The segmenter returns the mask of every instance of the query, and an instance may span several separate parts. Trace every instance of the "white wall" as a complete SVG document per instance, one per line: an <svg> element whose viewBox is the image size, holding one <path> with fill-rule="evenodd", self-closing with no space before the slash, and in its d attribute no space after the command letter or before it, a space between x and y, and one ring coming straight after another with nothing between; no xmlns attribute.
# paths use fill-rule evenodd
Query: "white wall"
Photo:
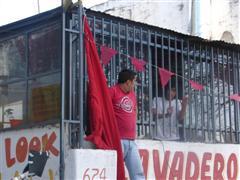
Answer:
<svg viewBox="0 0 240 180"><path fill-rule="evenodd" d="M28 163L28 157L30 148L39 149L42 151L46 151L50 154L43 172L42 177L34 176L33 179L37 180L44 179L48 180L59 179L60 150L59 126L55 125L49 125L49 126L18 130L2 132L0 132L0 163L1 161L0 170L0 180L10 179L21 174Z"/></svg>
<svg viewBox="0 0 240 180"><path fill-rule="evenodd" d="M93 10L101 11L115 16L119 16L128 19L153 25L172 30L185 34L189 34L199 36L205 39L214 40L223 40L234 43L239 43L239 39L240 34L239 29L239 15L240 11L239 6L239 0L206 0L202 1L198 0L171 0L167 1L147 0L109 0L106 2L92 7ZM222 37L225 31L225 38Z"/></svg>
<svg viewBox="0 0 240 180"><path fill-rule="evenodd" d="M104 150L82 149L73 149L68 151L66 156L65 163L66 161L65 168L65 179L74 180L85 180L90 179L95 180L99 179L112 180L117 179L117 155L116 151Z"/></svg>
<svg viewBox="0 0 240 180"><path fill-rule="evenodd" d="M239 15L240 11L239 6L239 1L237 0L228 0L230 1L222 0L212 0L211 16L212 18L211 26L211 30L212 34L211 39L218 40L220 40L224 32L225 31L226 31L230 32L233 36L233 42L235 43L239 43Z"/></svg>
<svg viewBox="0 0 240 180"><path fill-rule="evenodd" d="M173 1L154 1L150 0L130 1L132 0L125 1L111 0L107 2L96 6L91 9L108 13L112 15L118 16L135 21L149 24L173 30L178 32L182 32L185 34L189 34L191 29L190 24L191 26L190 12L191 14L191 5L190 1L182 0L177 1L179 2Z"/></svg>

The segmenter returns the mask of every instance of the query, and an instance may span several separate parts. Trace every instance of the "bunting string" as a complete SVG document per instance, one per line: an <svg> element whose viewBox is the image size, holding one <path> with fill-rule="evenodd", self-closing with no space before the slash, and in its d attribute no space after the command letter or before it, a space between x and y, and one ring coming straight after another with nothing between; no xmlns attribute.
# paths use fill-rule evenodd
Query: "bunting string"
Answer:
<svg viewBox="0 0 240 180"><path fill-rule="evenodd" d="M142 59L139 59L126 54L122 53L119 51L112 48L105 46L107 45L100 44L94 41L95 44L100 47L101 55L101 60L102 62L105 66L111 61L112 57L116 55L117 54L125 56L128 60L129 58L131 62L135 69L139 72L143 72L146 70L144 66L148 65L154 68L158 69L159 74L160 78L160 82L163 87L167 84L173 75L177 76L187 81L188 81L189 85L195 90L200 91L204 90L204 88L209 90L213 95L218 96L211 88L206 85L203 85L196 82L192 80L180 75L176 73L174 73L163 67L160 67L153 64ZM240 95L238 94L233 94L229 95L219 95L222 97L229 98L230 100L234 100L238 102L240 102ZM162 76L165 76L166 78L165 80ZM90 41L91 41L88 37L87 39ZM170 75L170 79L169 77Z"/></svg>

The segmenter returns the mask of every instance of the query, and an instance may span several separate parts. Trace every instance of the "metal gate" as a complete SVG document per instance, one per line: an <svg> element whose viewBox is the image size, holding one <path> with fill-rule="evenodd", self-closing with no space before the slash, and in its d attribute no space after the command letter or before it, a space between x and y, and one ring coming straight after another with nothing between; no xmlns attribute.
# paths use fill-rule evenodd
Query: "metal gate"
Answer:
<svg viewBox="0 0 240 180"><path fill-rule="evenodd" d="M176 127L183 129L182 140L187 141L225 143L239 143L239 103L228 98L232 94L239 93L239 46L219 41L208 41L195 37L185 35L168 30L111 16L103 13L87 10L86 12L97 46L105 45L118 51L118 53L107 66L103 66L109 85L116 83L117 75L120 70L126 68L134 69L129 59L130 56L145 60L147 62L146 71L138 73L138 82L136 90L138 101L138 119L137 121L139 138L154 138L154 133L153 128L157 123L152 113L152 101L154 97L163 96L165 90L160 84L159 80L158 67L162 67L176 74L171 80L169 86L174 83L177 91L176 98L181 100L182 96L188 93L189 101L186 116L183 124L178 123ZM204 85L204 89L201 91L194 90L189 83L189 79Z"/></svg>

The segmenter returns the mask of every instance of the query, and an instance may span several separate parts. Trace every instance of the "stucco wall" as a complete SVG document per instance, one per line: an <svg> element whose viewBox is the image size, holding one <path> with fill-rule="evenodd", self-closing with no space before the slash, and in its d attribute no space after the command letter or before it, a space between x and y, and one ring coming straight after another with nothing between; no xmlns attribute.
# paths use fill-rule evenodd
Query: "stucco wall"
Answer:
<svg viewBox="0 0 240 180"><path fill-rule="evenodd" d="M153 25L183 33L188 34L199 36L206 39L213 40L222 40L233 43L239 43L239 35L240 37L239 28L239 15L240 11L239 6L239 0L206 0L202 1L194 0L161 1L153 0L110 0L106 2L98 5L91 8L94 10L105 12L115 16L119 16L128 19Z"/></svg>
<svg viewBox="0 0 240 180"><path fill-rule="evenodd" d="M231 39L227 38L228 39L223 39L222 36L224 32L228 32L232 34L233 38L233 42L231 43L239 43L239 12L240 14L239 7L239 0L232 0L228 1L224 0L218 1L220 0L212 0L211 9L211 15L212 19L211 26L211 33L212 31L211 39L218 40L222 39L231 42Z"/></svg>

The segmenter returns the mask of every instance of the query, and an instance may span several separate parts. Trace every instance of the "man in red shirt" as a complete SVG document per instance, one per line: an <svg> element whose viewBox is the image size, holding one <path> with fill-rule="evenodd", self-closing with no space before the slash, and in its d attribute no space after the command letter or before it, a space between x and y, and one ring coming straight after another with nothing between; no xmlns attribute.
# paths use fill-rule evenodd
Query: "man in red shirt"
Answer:
<svg viewBox="0 0 240 180"><path fill-rule="evenodd" d="M136 132L136 119L137 107L136 98L134 90L134 87L136 79L136 73L131 70L122 70L119 74L118 79L118 83L110 88L110 95L112 99L113 106L117 122L120 135L123 153L124 160L131 180L140 180L145 179L141 161L136 143L135 144Z"/></svg>

